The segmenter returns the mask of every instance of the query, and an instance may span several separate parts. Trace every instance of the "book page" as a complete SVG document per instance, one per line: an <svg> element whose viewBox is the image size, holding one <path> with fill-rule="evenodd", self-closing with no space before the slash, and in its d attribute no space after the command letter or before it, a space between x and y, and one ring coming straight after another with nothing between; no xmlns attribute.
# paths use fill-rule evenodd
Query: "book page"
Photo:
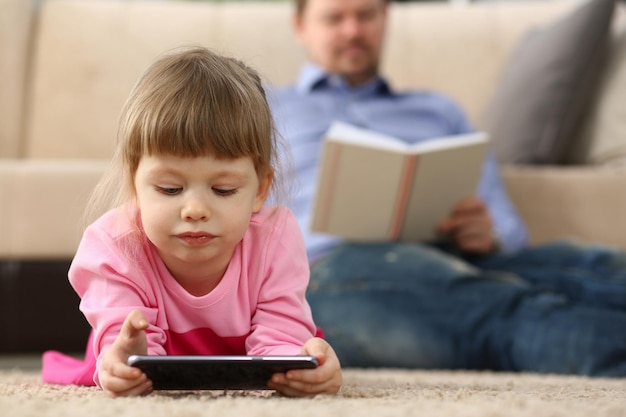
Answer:
<svg viewBox="0 0 626 417"><path fill-rule="evenodd" d="M431 152L464 146L487 141L487 136L485 132L475 132L459 135L434 138L425 141L409 144L397 138L342 122L334 122L331 126L326 135L326 140L385 150L395 151L410 154L419 154L427 152Z"/></svg>
<svg viewBox="0 0 626 417"><path fill-rule="evenodd" d="M326 140L333 141L365 147L369 147L384 150L389 150L399 152L409 152L409 146L404 142L394 137L358 127L342 122L334 122L329 129L326 135Z"/></svg>
<svg viewBox="0 0 626 417"><path fill-rule="evenodd" d="M434 139L430 139L426 141L413 144L408 147L409 152L417 154L422 154L428 152L442 151L448 149L462 147L475 144L484 143L488 141L488 135L484 132L474 132L460 135L442 137Z"/></svg>

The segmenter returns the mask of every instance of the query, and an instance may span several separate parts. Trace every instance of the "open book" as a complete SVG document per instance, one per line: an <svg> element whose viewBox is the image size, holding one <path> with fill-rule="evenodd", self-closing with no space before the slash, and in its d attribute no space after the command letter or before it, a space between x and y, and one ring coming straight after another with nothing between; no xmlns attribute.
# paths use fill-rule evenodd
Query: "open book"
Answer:
<svg viewBox="0 0 626 417"><path fill-rule="evenodd" d="M395 138L340 122L334 122L325 136L319 172L311 231L326 233L357 241L377 241L400 240L421 241L434 239L436 235L435 225L448 214L454 205L464 198L475 195L487 150L488 136L483 132L434 139L414 144L408 144Z"/></svg>

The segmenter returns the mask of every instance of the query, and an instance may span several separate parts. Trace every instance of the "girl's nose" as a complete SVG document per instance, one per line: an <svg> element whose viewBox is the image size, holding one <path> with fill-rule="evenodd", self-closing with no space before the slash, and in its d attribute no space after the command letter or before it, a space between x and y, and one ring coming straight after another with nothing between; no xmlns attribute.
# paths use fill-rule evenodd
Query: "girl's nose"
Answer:
<svg viewBox="0 0 626 417"><path fill-rule="evenodd" d="M199 198L189 198L185 203L181 211L181 216L184 221L207 221L210 217L210 210L208 204Z"/></svg>

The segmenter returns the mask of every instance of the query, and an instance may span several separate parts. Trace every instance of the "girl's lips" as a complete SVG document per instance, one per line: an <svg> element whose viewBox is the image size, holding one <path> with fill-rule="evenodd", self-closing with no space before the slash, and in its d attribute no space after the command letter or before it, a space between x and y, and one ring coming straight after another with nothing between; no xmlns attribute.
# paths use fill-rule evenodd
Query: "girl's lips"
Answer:
<svg viewBox="0 0 626 417"><path fill-rule="evenodd" d="M206 244L212 240L214 236L208 233L200 232L188 232L186 233L182 233L175 236L186 244L190 246L201 246Z"/></svg>

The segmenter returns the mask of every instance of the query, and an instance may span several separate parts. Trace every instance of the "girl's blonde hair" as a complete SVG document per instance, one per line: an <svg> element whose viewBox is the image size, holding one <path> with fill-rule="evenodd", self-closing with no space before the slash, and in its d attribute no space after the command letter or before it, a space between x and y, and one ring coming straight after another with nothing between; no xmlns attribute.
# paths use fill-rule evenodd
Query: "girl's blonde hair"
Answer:
<svg viewBox="0 0 626 417"><path fill-rule="evenodd" d="M203 47L186 47L166 53L149 66L132 90L121 114L117 146L108 172L96 187L88 204L85 220L89 223L105 211L122 205L134 198L134 176L142 155L155 155L166 154L183 157L210 156L227 159L250 157L259 176L269 172L274 174L272 193L275 199L277 191L283 184L279 179L278 164L279 146L270 109L261 80L257 72L238 60L218 55Z"/></svg>

